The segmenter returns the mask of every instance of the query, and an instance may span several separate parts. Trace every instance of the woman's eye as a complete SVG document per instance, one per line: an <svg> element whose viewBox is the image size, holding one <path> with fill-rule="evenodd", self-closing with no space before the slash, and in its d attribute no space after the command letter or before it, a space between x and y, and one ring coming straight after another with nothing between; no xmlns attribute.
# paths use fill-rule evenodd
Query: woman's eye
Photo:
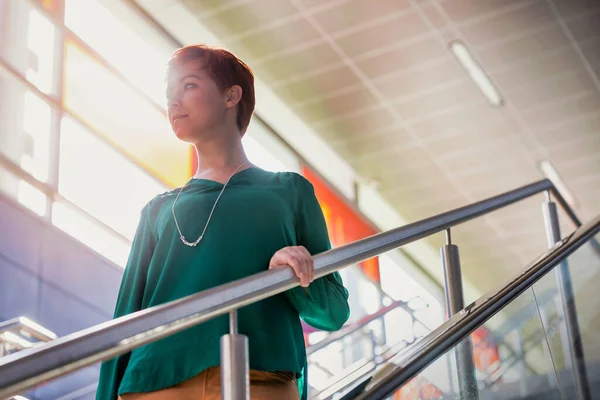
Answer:
<svg viewBox="0 0 600 400"><path fill-rule="evenodd" d="M192 83L188 83L184 85L184 89L188 89L191 88L196 87L196 84Z"/></svg>

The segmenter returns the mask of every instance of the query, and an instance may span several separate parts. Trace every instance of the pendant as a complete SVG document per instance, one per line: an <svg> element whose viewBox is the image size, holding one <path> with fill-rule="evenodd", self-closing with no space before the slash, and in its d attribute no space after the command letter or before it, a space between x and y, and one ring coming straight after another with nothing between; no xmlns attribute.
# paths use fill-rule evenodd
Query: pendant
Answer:
<svg viewBox="0 0 600 400"><path fill-rule="evenodd" d="M199 244L203 237L204 236L200 236L195 242L188 242L184 236L182 235L181 234L180 238L184 244L190 247L195 247Z"/></svg>

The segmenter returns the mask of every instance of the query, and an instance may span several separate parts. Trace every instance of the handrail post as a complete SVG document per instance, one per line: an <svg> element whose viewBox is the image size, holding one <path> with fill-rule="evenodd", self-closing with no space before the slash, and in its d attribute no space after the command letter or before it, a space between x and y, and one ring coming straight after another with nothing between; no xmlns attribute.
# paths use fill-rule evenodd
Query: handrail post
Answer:
<svg viewBox="0 0 600 400"><path fill-rule="evenodd" d="M444 273L446 301L446 312L448 319L460 311L464 308L464 301L461 270L459 252L458 246L452 244L450 228L446 232L447 244L441 247L441 255ZM478 399L478 389L473 358L473 351L470 336L456 346L456 360L459 388L459 398L467 400Z"/></svg>
<svg viewBox="0 0 600 400"><path fill-rule="evenodd" d="M566 326L567 336L575 381L575 386L580 400L589 400L591 397L589 383L587 375L582 341L579 326L575 301L575 297L568 263L565 258L556 269L556 277L558 290L562 305L562 310ZM551 201L550 193L546 192L547 200L543 205L543 210L547 239L549 248L552 248L557 242L561 240L560 229L556 204Z"/></svg>
<svg viewBox="0 0 600 400"><path fill-rule="evenodd" d="M237 323L237 311L235 310L230 313L230 333L221 337L221 395L222 400L250 400L249 379L248 336L238 334Z"/></svg>

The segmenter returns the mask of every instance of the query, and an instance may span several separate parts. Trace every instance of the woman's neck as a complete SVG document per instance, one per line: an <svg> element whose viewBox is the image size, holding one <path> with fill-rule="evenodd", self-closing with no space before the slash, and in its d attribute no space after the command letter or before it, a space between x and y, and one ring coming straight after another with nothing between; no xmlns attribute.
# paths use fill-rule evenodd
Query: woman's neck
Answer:
<svg viewBox="0 0 600 400"><path fill-rule="evenodd" d="M237 137L226 141L226 137L221 137L220 140L214 140L208 143L197 144L195 147L198 158L198 168L193 178L208 179L224 183L234 172L241 165L245 162L247 163L236 172L252 167L248 160L242 145L241 137Z"/></svg>

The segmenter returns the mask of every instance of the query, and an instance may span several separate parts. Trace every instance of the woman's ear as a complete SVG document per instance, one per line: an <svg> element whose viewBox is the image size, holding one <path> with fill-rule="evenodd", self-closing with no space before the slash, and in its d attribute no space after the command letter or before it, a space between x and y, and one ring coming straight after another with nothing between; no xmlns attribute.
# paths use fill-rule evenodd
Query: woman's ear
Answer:
<svg viewBox="0 0 600 400"><path fill-rule="evenodd" d="M230 108L233 107L237 106L237 105L240 101L242 97L242 89L239 85L235 85L226 90L226 107Z"/></svg>

